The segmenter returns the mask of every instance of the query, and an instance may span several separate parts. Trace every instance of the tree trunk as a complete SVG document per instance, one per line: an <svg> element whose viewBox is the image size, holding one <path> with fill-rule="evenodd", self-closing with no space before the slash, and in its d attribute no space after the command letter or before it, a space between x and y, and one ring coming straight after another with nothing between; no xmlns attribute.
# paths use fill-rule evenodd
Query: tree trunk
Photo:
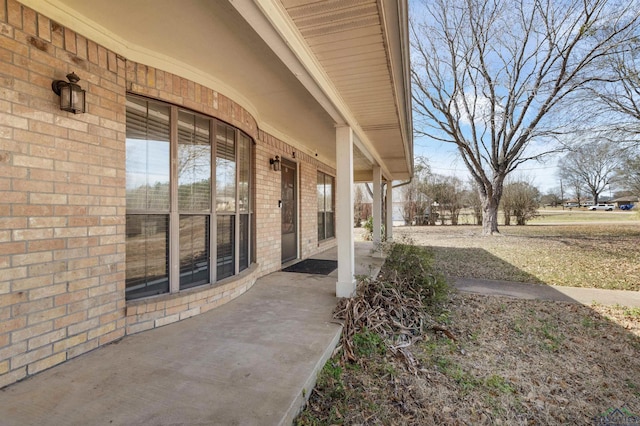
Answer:
<svg viewBox="0 0 640 426"><path fill-rule="evenodd" d="M503 188L504 180L506 176L506 172L495 175L491 181L485 181L481 179L477 179L478 187L478 194L481 202L482 210L482 235L486 236L499 234L498 227L498 213L501 200L503 193Z"/></svg>
<svg viewBox="0 0 640 426"><path fill-rule="evenodd" d="M504 219L504 224L505 226L509 226L510 224L511 214L510 210L505 208L503 211Z"/></svg>
<svg viewBox="0 0 640 426"><path fill-rule="evenodd" d="M498 228L498 219L499 197L497 200L495 196L493 197L486 197L482 202L483 207L482 228L482 235L493 235L499 233Z"/></svg>

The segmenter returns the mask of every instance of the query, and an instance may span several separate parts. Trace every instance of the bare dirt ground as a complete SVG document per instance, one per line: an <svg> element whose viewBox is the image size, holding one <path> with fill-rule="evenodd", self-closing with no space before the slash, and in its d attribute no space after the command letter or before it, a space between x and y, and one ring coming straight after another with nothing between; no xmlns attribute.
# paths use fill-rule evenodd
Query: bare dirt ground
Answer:
<svg viewBox="0 0 640 426"><path fill-rule="evenodd" d="M640 414L640 309L621 306L588 306L565 303L452 293L444 308L434 319L451 334L430 330L411 348L418 366L414 373L410 372L401 360L386 351L374 350L362 355L358 362L344 363L338 354L327 363L306 409L297 420L298 425L368 424L403 425L525 425L592 424L603 419L602 415L619 408L626 414ZM509 254L519 247L536 247L537 257L549 258L547 269L555 262L565 268L569 261L558 260L557 245L571 248L577 243L576 252L591 253L590 257L610 259L605 251L592 250L600 242L607 244L611 230L560 230L516 231L511 235L490 239L480 237L473 228L430 227L410 235L416 244L463 250L446 259L452 252L434 250L436 269L482 278L509 279L517 273L533 282L546 281L525 260L532 255ZM618 251L616 264L624 270L637 273L637 253L624 256ZM638 226L634 225L627 234L620 229L619 236L636 242L634 250L638 251ZM603 263L587 260L580 264L594 275ZM490 276L483 275L496 268L502 271ZM397 242L404 232L393 230ZM549 241L547 252L538 240ZM491 269L484 265L488 261L493 261ZM561 272L558 276L568 276L572 272ZM446 261L453 261L456 266L448 266Z"/></svg>

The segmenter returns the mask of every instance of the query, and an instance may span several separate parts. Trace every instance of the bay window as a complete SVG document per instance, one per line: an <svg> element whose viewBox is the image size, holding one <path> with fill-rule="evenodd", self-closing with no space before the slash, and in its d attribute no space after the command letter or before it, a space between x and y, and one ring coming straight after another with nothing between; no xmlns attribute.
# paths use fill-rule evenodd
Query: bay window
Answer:
<svg viewBox="0 0 640 426"><path fill-rule="evenodd" d="M166 293L171 293L205 284L209 284L238 273L249 266L252 260L252 233L251 170L252 140L239 130L215 119L188 110L135 96L127 96L126 157L126 298L131 299ZM216 267L211 267L214 259Z"/></svg>

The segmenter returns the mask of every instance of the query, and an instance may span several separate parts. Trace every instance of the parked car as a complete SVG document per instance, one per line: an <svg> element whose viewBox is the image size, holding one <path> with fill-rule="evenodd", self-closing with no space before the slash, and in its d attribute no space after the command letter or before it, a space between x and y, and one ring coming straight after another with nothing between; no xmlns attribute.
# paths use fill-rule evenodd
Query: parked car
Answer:
<svg viewBox="0 0 640 426"><path fill-rule="evenodd" d="M619 206L620 210L630 210L635 206L632 204L624 204Z"/></svg>
<svg viewBox="0 0 640 426"><path fill-rule="evenodd" d="M598 205L594 205L589 208L589 210L595 211L596 210L613 211L614 207L615 209L615 204L601 203L596 204Z"/></svg>

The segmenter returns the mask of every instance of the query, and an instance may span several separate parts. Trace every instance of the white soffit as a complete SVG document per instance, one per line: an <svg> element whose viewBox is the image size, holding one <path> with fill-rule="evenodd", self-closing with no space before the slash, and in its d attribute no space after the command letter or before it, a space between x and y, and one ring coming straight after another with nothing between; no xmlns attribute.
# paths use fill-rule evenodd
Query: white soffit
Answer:
<svg viewBox="0 0 640 426"><path fill-rule="evenodd" d="M405 179L411 176L413 152L411 118L408 52L403 52L403 48L408 50L406 2L400 0L279 0L325 74L356 121L363 134L364 149L372 151L375 162L381 164L384 174Z"/></svg>

